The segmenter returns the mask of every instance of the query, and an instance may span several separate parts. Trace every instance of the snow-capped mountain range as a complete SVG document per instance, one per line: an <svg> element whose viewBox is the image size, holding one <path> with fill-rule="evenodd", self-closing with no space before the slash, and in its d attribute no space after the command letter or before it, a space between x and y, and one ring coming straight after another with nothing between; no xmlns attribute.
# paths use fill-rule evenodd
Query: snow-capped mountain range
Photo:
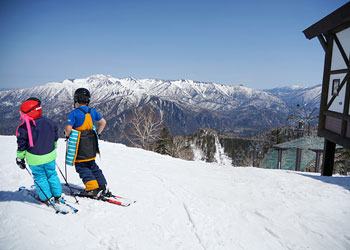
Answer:
<svg viewBox="0 0 350 250"><path fill-rule="evenodd" d="M44 85L30 88L0 91L0 117L3 121L0 130L0 134L13 134L20 104L29 97L34 96L42 100L44 114L58 122L63 127L68 113L73 107L73 95L75 90L80 87L88 88L92 95L91 106L97 109L108 121L108 126L106 130L110 132L107 139L114 141L123 141L117 138L120 137L127 114L132 112L136 108L146 105L150 105L164 114L166 124L173 135L191 133L200 127L208 127L229 134L245 136L273 127L285 125L285 119L290 113L290 108L298 103L307 104L311 109L319 106L321 85L306 88L294 86L265 90L258 90L240 86L234 86L185 80L138 79L130 78L116 78L108 75L94 75L87 78L79 79L68 79L61 82L51 82Z"/></svg>

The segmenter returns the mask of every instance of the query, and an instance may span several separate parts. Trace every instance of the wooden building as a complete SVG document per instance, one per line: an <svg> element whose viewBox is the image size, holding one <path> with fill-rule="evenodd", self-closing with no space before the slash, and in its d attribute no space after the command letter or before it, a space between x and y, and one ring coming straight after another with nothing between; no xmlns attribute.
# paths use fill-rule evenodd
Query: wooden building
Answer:
<svg viewBox="0 0 350 250"><path fill-rule="evenodd" d="M335 150L337 144L350 149L350 65L350 1L330 14L303 31L307 39L318 38L325 52L325 56L323 78L318 130L318 134L325 138L325 142L323 158L322 175L331 176L333 171Z"/></svg>

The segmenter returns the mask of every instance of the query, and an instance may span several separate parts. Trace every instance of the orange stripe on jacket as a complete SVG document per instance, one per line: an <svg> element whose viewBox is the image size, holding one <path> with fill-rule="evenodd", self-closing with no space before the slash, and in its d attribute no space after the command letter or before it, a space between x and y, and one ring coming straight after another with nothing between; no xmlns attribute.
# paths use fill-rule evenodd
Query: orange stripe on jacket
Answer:
<svg viewBox="0 0 350 250"><path fill-rule="evenodd" d="M86 113L88 114L85 114L85 118L84 123L79 127L73 129L80 131L88 130L92 130L93 128L93 123L92 118L90 113Z"/></svg>
<svg viewBox="0 0 350 250"><path fill-rule="evenodd" d="M73 129L80 131L91 130L93 129L93 123L92 118L90 113L86 113L85 115L85 119L83 124L79 127ZM93 160L97 157L96 156L94 157L89 159L81 160L77 160L74 162L85 162Z"/></svg>

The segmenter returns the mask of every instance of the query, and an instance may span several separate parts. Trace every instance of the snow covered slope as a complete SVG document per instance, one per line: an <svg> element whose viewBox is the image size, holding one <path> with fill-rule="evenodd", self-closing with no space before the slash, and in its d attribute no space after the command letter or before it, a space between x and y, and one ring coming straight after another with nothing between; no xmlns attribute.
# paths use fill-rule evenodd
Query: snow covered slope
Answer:
<svg viewBox="0 0 350 250"><path fill-rule="evenodd" d="M0 249L5 250L29 250L54 249L77 250L177 250L181 249L202 250L224 249L229 250L276 250L281 249L343 250L350 249L350 177L320 177L316 175L287 171L250 168L236 168L200 162L189 162L122 145L101 142L102 160L96 160L105 173L112 191L117 194L136 199L138 202L127 208L88 199L80 199L79 214L57 215L50 208L35 203L15 191L21 185L29 186L33 183L27 172L18 168L15 163L16 138L12 136L0 136L1 169L0 182ZM64 140L58 142L58 165L64 170ZM71 184L82 186L80 179L73 169L68 168L68 179ZM67 195L67 200L74 204L73 199Z"/></svg>

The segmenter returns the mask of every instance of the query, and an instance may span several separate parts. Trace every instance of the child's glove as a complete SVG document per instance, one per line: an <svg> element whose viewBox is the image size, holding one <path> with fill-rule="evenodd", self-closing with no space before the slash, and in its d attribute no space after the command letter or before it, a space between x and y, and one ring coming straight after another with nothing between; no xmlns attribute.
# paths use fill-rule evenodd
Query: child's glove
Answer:
<svg viewBox="0 0 350 250"><path fill-rule="evenodd" d="M16 163L21 169L25 169L26 168L25 161L26 160L22 159L16 158Z"/></svg>
<svg viewBox="0 0 350 250"><path fill-rule="evenodd" d="M65 141L68 141L69 137L68 134L67 136L65 131L64 130Z"/></svg>

